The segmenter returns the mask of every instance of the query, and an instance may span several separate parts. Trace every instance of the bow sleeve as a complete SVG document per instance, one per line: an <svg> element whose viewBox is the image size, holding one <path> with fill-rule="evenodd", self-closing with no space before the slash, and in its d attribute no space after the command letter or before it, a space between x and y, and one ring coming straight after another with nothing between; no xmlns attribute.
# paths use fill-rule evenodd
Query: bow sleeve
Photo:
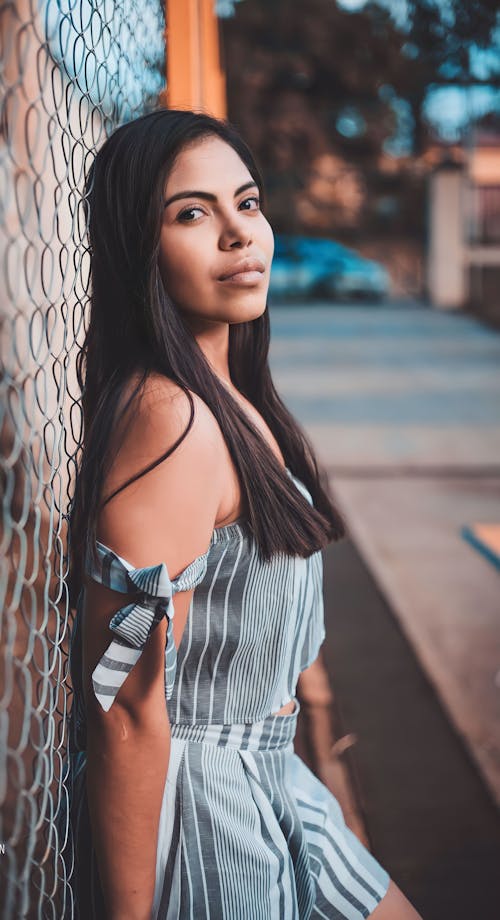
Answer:
<svg viewBox="0 0 500 920"><path fill-rule="evenodd" d="M95 580L121 593L137 592L137 600L122 607L111 618L109 627L114 637L91 675L95 696L104 710L109 710L128 675L140 657L148 638L163 618L168 620L165 653L165 671L166 699L171 698L176 671L176 651L173 638L174 594L195 587L202 579L206 571L208 551L189 564L175 579L171 580L165 562L149 567L135 568L127 561L97 541L97 558L94 563L88 556L87 572Z"/></svg>

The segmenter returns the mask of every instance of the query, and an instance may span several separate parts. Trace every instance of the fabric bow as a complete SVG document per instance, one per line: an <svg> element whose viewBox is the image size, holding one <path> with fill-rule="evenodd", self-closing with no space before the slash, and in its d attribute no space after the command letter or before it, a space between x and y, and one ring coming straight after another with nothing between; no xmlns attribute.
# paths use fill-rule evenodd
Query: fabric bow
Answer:
<svg viewBox="0 0 500 920"><path fill-rule="evenodd" d="M164 616L168 618L170 634L172 629L170 625L174 611L172 600L174 591L165 563L161 563L156 566L127 570L127 577L141 594L140 600L129 604L119 609L110 620L109 627L116 635L92 673L92 680L95 696L104 710L109 710L120 688L142 653L147 640Z"/></svg>

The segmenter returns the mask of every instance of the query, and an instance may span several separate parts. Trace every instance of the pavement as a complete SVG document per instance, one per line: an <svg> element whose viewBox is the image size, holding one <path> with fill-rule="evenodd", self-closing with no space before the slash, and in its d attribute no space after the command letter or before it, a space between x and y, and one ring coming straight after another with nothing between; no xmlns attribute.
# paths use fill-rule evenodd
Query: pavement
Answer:
<svg viewBox="0 0 500 920"><path fill-rule="evenodd" d="M465 313L435 311L424 304L393 305L311 304L271 307L271 370L279 393L312 440L348 526L348 540L328 548L325 593L329 615L325 656L339 710L347 715L345 726L350 730L356 692L360 698L357 717L363 729L358 742L357 769L362 775L356 789L369 836L397 867L397 846L384 850L383 836L391 790L401 821L406 813L413 836L423 831L412 809L417 802L421 820L424 798L414 784L423 776L434 816L441 815L460 846L476 844L475 861L488 873L494 848L498 866L500 783L500 569L465 536L467 529L500 524L500 333ZM378 727L386 745L394 744L382 730L368 676L385 687L384 708L389 711L391 699L402 699L412 731L391 754L409 773L403 750L414 752L415 774L406 785L406 807L396 793L397 774L384 784L391 771L370 725ZM455 904L437 907L427 916L487 916L462 893L463 915ZM345 568L352 576L342 598L338 594ZM335 655L338 636L343 636L343 656ZM493 891L479 877L474 890ZM431 748L423 762L420 755L428 737ZM362 656L362 673L348 656ZM356 626L356 611L365 613L362 628ZM448 871L458 870L459 861L448 859ZM370 736L369 753L363 756L363 742ZM451 892L451 880L435 887ZM368 707L372 719L363 721L362 711ZM370 655L363 643L371 635ZM371 666L375 652L378 670Z"/></svg>
<svg viewBox="0 0 500 920"><path fill-rule="evenodd" d="M312 439L321 460L330 473L332 488L347 518L351 535L389 601L456 727L463 736L496 800L500 805L500 576L498 570L461 535L461 528L474 522L491 523L500 522L500 334L465 314L438 312L422 306L398 307L338 305L275 307L272 316L271 368L280 393Z"/></svg>
<svg viewBox="0 0 500 920"><path fill-rule="evenodd" d="M483 920L497 915L500 898L500 818L480 774L438 700L433 687L366 563L351 540L328 546L325 555L325 605L326 635L322 656L335 697L333 732L350 743L339 758L334 756L336 743L329 758L318 759L332 766L320 776L340 802L347 823L358 834L351 815L360 819L364 830L363 840L425 920ZM346 798L343 785L338 785L340 764L344 767L351 793ZM357 805L345 812L345 799Z"/></svg>

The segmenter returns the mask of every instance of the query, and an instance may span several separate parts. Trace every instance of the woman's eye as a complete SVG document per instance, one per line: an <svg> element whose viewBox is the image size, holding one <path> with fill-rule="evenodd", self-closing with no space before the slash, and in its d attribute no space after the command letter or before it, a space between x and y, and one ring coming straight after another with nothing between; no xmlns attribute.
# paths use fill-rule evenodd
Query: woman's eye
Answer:
<svg viewBox="0 0 500 920"><path fill-rule="evenodd" d="M204 214L203 210L198 206L193 206L184 210L179 214L177 219L182 222L194 222L199 218L190 216L197 212ZM240 207L244 210L258 210L260 207L260 200L258 196L250 196L240 203Z"/></svg>
<svg viewBox="0 0 500 920"><path fill-rule="evenodd" d="M183 221L190 222L194 222L187 216L197 211L203 213L201 208L194 206L183 211L178 215L178 219Z"/></svg>
<svg viewBox="0 0 500 920"><path fill-rule="evenodd" d="M243 205L249 202L255 202L256 206L254 209L258 209L260 206L260 200L258 196L250 196L243 201L242 204ZM252 210L252 208L243 208L246 210Z"/></svg>

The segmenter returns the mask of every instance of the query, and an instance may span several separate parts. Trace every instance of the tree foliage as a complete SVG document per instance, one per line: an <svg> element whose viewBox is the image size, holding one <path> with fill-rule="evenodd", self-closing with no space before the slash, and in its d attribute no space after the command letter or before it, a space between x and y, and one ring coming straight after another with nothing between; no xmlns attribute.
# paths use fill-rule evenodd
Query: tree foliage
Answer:
<svg viewBox="0 0 500 920"><path fill-rule="evenodd" d="M223 45L225 49L229 114L253 146L266 173L275 221L289 224L306 187L314 183L314 170L322 163L331 189L330 208L343 210L333 185L341 189L347 180L346 169L358 168L361 176L356 192L351 172L352 202L359 199L362 185L369 187L385 145L397 129L397 115L393 102L394 97L404 100L411 113L413 154L420 155L430 140L430 129L424 118L424 104L429 87L447 82L469 83L477 80L474 71L474 51L494 45L498 0L445 0L409 0L407 23L397 24L386 2L370 2L356 12L345 11L332 0L328 0L245 0L236 6L234 16L223 21ZM490 81L500 80L500 55L497 73L494 66Z"/></svg>

